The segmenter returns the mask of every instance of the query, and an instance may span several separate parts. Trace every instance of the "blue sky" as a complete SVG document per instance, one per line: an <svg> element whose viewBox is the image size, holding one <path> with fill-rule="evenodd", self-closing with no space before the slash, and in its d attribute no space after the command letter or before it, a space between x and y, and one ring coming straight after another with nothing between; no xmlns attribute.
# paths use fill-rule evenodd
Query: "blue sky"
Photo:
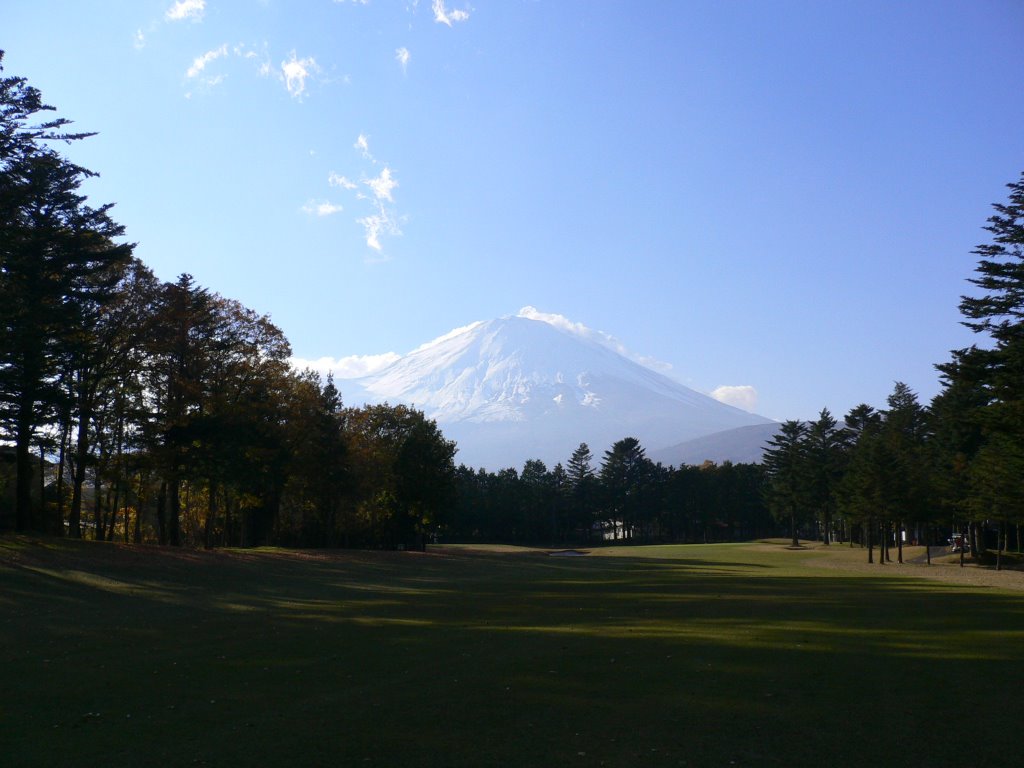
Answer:
<svg viewBox="0 0 1024 768"><path fill-rule="evenodd" d="M77 127L100 134L69 149L73 159L103 174L87 188L93 202L112 202L141 258L165 280L189 271L201 284L273 317L303 360L404 353L453 328L533 307L614 335L633 352L671 364L674 377L701 391L744 386L758 412L776 419L813 417L824 405L840 415L860 401L882 406L896 379L905 381L927 400L939 389L933 365L972 341L956 311L991 209L1024 168L1024 5L1019 2L642 2L522 0L303 0L41 0L4 3L5 73L27 77Z"/></svg>

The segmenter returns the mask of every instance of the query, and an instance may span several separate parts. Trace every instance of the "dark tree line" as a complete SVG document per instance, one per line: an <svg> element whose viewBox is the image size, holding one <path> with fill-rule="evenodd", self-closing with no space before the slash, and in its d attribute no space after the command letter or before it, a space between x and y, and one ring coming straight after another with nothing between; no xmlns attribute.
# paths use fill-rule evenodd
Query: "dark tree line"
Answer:
<svg viewBox="0 0 1024 768"><path fill-rule="evenodd" d="M188 545L420 546L432 535L450 539L570 544L608 539L629 542L690 542L732 540L778 534L861 541L883 563L908 538L938 543L956 527L976 555L994 542L1001 554L1012 532L1020 549L1024 466L1024 174L987 223L991 241L977 248L976 295L962 297L960 309L980 341L938 366L943 391L926 407L904 384L897 384L883 409L857 405L840 423L825 409L814 423L785 422L768 445L763 465L661 466L650 461L636 438L621 439L597 462L585 443L552 470L537 460L495 473L454 466L455 447L422 412L402 406L345 407L333 381L288 367L289 342L270 319L197 284L189 274L163 283L138 259L107 204L92 207L81 188L94 173L68 160L59 149L91 135L73 131L23 78L4 76L0 70L0 526L82 537Z"/></svg>
<svg viewBox="0 0 1024 768"><path fill-rule="evenodd" d="M648 459L640 442L630 436L613 444L596 467L591 449L583 442L567 460L565 467L560 463L550 470L540 460L528 460L520 470L510 468L494 472L460 466L457 473L457 499L441 532L449 540L556 545L583 545L601 542L637 543L730 541L774 535L778 527L768 513L763 497L763 469L756 464L706 463L702 466L665 467Z"/></svg>
<svg viewBox="0 0 1024 768"><path fill-rule="evenodd" d="M163 284L135 257L122 228L111 217L111 204L91 208L80 187L93 174L60 154L59 146L89 137L72 132L22 77L0 77L0 445L0 525L72 536L208 546L276 542L315 545L417 546L454 495L454 447L421 412L399 406L345 408L332 381L289 369L289 342L270 319L196 284L189 274Z"/></svg>
<svg viewBox="0 0 1024 768"><path fill-rule="evenodd" d="M1009 186L1008 202L996 205L986 227L992 241L974 249L980 261L970 282L978 289L977 295L963 297L960 304L965 324L982 338L979 344L952 352L950 361L937 366L943 390L926 406L905 384L897 383L882 411L865 404L853 408L840 426L825 409L816 423L785 422L766 450L767 498L774 515L789 519L795 544L797 529L811 527L827 542L834 536L861 539L870 560L890 561L890 545L901 562L904 539L937 545L959 536L960 550L979 557L994 547L997 567L1012 535L1018 552L1021 548L1021 524L1024 520L1024 311L1024 174Z"/></svg>
<svg viewBox="0 0 1024 768"><path fill-rule="evenodd" d="M870 562L903 561L903 542L936 545L959 537L961 552L984 558L987 549L995 548L997 568L1012 538L1018 552L1022 548L1021 525L1024 521L1024 288L1024 175L1010 187L1009 202L997 205L987 227L993 241L974 250L980 261L971 281L979 295L963 297L960 307L967 325L984 339L980 344L954 351L949 362L937 365L943 390L926 406L907 385L897 381L883 409L864 404L854 407L840 422L825 408L813 422L786 421L766 446L763 464L666 468L648 461L636 438L624 438L605 453L599 468L585 443L562 465L550 470L539 460L495 473L458 469L458 500L444 532L460 539L563 544L611 539L629 542L686 542L753 538L786 531L795 545L801 537L863 544Z"/></svg>

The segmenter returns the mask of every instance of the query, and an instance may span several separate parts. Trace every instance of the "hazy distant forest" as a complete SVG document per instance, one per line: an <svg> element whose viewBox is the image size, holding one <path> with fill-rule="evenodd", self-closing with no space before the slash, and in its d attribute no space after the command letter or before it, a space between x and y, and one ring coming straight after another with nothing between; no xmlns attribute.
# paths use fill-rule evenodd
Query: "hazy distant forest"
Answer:
<svg viewBox="0 0 1024 768"><path fill-rule="evenodd" d="M412 547L435 539L574 545L612 538L642 542L724 541L779 534L861 542L869 548L908 541L944 543L953 529L964 530L975 555L988 548L1021 547L1024 463L1024 174L988 221L989 243L978 246L973 295L960 302L965 323L978 334L978 343L937 366L943 389L929 405L898 383L884 407L857 406L839 422L824 408L816 422L783 422L760 465L661 466L647 459L642 444L626 435L599 458L584 444L553 469L537 461L495 472L456 466L456 448L423 413L401 405L346 407L332 379L290 369L288 340L268 318L183 276L163 283L137 258L109 203L92 208L81 189L93 172L74 163L61 150L91 134L75 132L24 78L2 76L0 91L0 527L77 537L190 546Z"/></svg>

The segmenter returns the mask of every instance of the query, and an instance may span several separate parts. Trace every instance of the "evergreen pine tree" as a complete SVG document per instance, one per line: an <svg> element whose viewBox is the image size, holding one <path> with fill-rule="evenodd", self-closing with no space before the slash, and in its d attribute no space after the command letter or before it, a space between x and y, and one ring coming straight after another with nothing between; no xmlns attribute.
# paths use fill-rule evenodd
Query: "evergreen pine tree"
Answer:
<svg viewBox="0 0 1024 768"><path fill-rule="evenodd" d="M806 449L807 427L802 421L790 420L782 423L780 431L768 441L763 460L767 480L765 490L769 510L779 520L789 520L792 547L799 546L798 533L798 523L802 521L809 505L808 482L808 465Z"/></svg>
<svg viewBox="0 0 1024 768"><path fill-rule="evenodd" d="M830 544L832 523L836 507L836 490L844 471L850 443L850 431L839 425L827 408L821 411L818 419L810 424L806 434L806 453L808 465L808 488L810 504L820 517L822 542L826 545Z"/></svg>
<svg viewBox="0 0 1024 768"><path fill-rule="evenodd" d="M1013 465L1024 452L1024 172L1018 180L1007 185L1010 192L1006 203L996 204L985 228L991 235L990 242L978 246L973 252L979 259L974 276L969 280L978 290L977 295L961 297L960 308L966 326L989 339L991 343L953 352L953 361L940 366L945 390L935 401L943 417L936 429L940 438L939 466L953 471L940 480L948 495L952 490L955 510L978 519L1019 517L1023 513L1018 494L1005 483L1005 466ZM982 545L981 536L972 540Z"/></svg>
<svg viewBox="0 0 1024 768"><path fill-rule="evenodd" d="M43 523L32 518L30 447L41 425L48 421L62 394L58 380L62 359L70 354L86 314L109 300L118 265L126 264L131 255L132 245L115 243L124 230L109 217L110 204L92 209L79 188L93 173L67 160L48 145L54 141L74 141L90 134L65 132L67 119L37 120L40 113L52 110L23 78L5 77L0 78L0 427L15 442L17 475L15 496L16 526L23 530Z"/></svg>

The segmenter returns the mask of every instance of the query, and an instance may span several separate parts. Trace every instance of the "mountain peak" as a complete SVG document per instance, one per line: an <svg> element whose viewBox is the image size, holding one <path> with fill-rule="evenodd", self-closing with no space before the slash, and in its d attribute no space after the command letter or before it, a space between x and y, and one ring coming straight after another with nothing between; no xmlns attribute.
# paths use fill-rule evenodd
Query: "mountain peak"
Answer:
<svg viewBox="0 0 1024 768"><path fill-rule="evenodd" d="M611 337L557 315L543 313L526 306L519 313L461 327L424 344L377 373L358 380L367 400L410 403L437 421L446 435L458 441L460 462L491 469L520 465L535 457L549 463L566 460L579 442L586 442L597 452L619 439L633 435L650 448L659 448L727 429L770 422L700 394L623 354L622 346Z"/></svg>

